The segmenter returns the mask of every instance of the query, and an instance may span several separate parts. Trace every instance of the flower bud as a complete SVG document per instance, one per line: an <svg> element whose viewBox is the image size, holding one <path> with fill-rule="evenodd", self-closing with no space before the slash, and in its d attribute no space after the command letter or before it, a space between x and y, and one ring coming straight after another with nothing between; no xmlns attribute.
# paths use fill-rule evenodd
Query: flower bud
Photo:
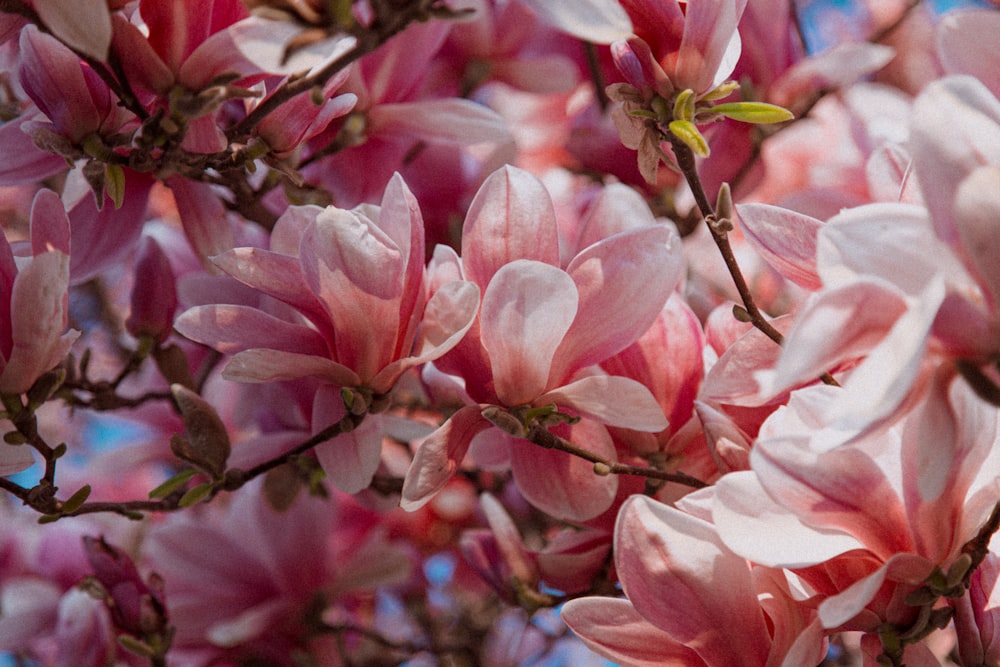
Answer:
<svg viewBox="0 0 1000 667"><path fill-rule="evenodd" d="M148 336L152 338L159 344L165 341L172 331L174 316L177 305L177 299L174 276L169 261L158 243L152 237L143 237L140 242L134 269L135 279L131 295L131 312L125 323L126 329L137 338Z"/></svg>
<svg viewBox="0 0 1000 667"><path fill-rule="evenodd" d="M212 406L194 392L178 384L173 384L170 389L181 414L187 434L187 438L172 438L171 447L175 455L210 474L213 479L221 479L224 473L227 460L230 453L230 441L225 426Z"/></svg>

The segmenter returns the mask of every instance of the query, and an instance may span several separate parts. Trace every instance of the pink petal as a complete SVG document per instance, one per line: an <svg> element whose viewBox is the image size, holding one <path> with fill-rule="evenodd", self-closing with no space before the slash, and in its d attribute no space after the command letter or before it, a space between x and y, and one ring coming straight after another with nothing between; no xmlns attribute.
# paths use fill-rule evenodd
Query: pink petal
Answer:
<svg viewBox="0 0 1000 667"><path fill-rule="evenodd" d="M770 567L799 568L821 563L854 549L862 549L866 546L856 538L846 533L812 527L787 508L775 502L763 488L754 472L745 471L727 474L716 483L712 519L722 540L729 549L750 561Z"/></svg>
<svg viewBox="0 0 1000 667"><path fill-rule="evenodd" d="M812 217L779 207L763 204L744 204L737 207L739 221L748 241L776 271L803 288L813 291L820 287L821 282L816 272L816 251L817 235L823 223Z"/></svg>
<svg viewBox="0 0 1000 667"><path fill-rule="evenodd" d="M476 320L479 308L479 288L473 283L465 281L454 281L437 290L426 306L421 323L421 339L419 348L413 356L408 356L393 362L381 370L371 381L371 387L378 393L386 393L406 370L437 359L458 345Z"/></svg>
<svg viewBox="0 0 1000 667"><path fill-rule="evenodd" d="M619 376L594 375L585 377L546 393L536 399L537 404L553 403L571 408L582 415L604 424L653 433L662 431L668 427L668 423L659 404L647 388L635 380Z"/></svg>
<svg viewBox="0 0 1000 667"><path fill-rule="evenodd" d="M577 370L604 360L629 346L650 327L660 314L683 271L683 262L679 238L672 229L664 225L653 225L629 230L615 235L585 249L572 260L566 270L575 282L580 295L580 307L571 327L557 353L557 359L549 377L551 383L561 383Z"/></svg>
<svg viewBox="0 0 1000 667"><path fill-rule="evenodd" d="M302 273L301 265L297 257L292 257L261 249L248 247L235 249L212 258L213 263L223 271L242 283L295 307L302 312L322 331L331 330L329 319L323 306L309 288Z"/></svg>
<svg viewBox="0 0 1000 667"><path fill-rule="evenodd" d="M419 446L404 480L400 505L405 511L415 511L427 503L445 485L455 472L463 459L475 434L494 426L480 415L480 406L466 406L457 411Z"/></svg>
<svg viewBox="0 0 1000 667"><path fill-rule="evenodd" d="M173 194L185 233L199 257L205 259L226 252L234 247L233 233L221 200L208 185L180 177L172 177L167 180Z"/></svg>
<svg viewBox="0 0 1000 667"><path fill-rule="evenodd" d="M747 372L760 371L755 374L765 396L771 396L800 384L812 381L840 364L870 353L889 333L906 311L907 301L893 287L880 281L858 280L840 287L825 290L809 301L791 324L782 346L773 355L778 360L773 371L748 367ZM714 388L713 378L716 372L714 367L705 383ZM739 379L740 373L734 369L729 374ZM717 391L711 395L717 398Z"/></svg>
<svg viewBox="0 0 1000 667"><path fill-rule="evenodd" d="M85 77L79 58L55 38L42 32L34 25L28 25L22 30L20 38L20 79L25 91L59 131L75 142L100 128L101 116Z"/></svg>
<svg viewBox="0 0 1000 667"><path fill-rule="evenodd" d="M233 354L253 348L266 348L321 357L329 356L329 352L324 338L310 328L282 320L257 309L239 305L219 304L193 307L177 318L175 327L179 333L192 340L209 346L224 354Z"/></svg>
<svg viewBox="0 0 1000 667"><path fill-rule="evenodd" d="M359 426L350 432L339 435L319 445L315 449L319 462L333 486L346 493L355 494L369 486L380 463L383 434L381 420L377 415L368 415ZM339 392L334 399L340 400Z"/></svg>
<svg viewBox="0 0 1000 667"><path fill-rule="evenodd" d="M489 355L496 393L504 405L513 406L529 403L545 390L550 367L557 349L577 312L577 290L571 278L559 268L536 261L517 260L500 268L492 278L484 294L481 311L481 340Z"/></svg>
<svg viewBox="0 0 1000 667"><path fill-rule="evenodd" d="M828 287L836 287L861 277L875 276L891 283L907 294L914 295L922 291L936 274L943 273L960 278L964 273L963 267L948 247L936 238L924 207L897 203L877 203L846 210L830 219L819 233L817 243L817 262L822 283Z"/></svg>
<svg viewBox="0 0 1000 667"><path fill-rule="evenodd" d="M361 379L350 369L327 358L305 354L258 348L238 352L229 362L223 372L225 378L236 381L254 383L293 379L312 376L322 378L342 387L356 387L362 384Z"/></svg>
<svg viewBox="0 0 1000 667"><path fill-rule="evenodd" d="M68 322L67 301L69 274L69 257L62 252L52 251L33 257L30 262L18 272L11 293L10 307L12 347L6 366L0 372L0 392L18 394L27 391L39 376L59 363L66 351L62 338Z"/></svg>
<svg viewBox="0 0 1000 667"><path fill-rule="evenodd" d="M928 84L914 102L910 146L915 168L937 235L945 242L954 245L958 243L958 232L954 218L954 203L959 185L974 168L987 164L1000 164L1000 103L982 83L968 76L951 76Z"/></svg>
<svg viewBox="0 0 1000 667"><path fill-rule="evenodd" d="M685 16L684 31L675 69L674 83L681 89L689 88L698 93L706 92L729 76L736 63L729 51L731 42L738 37L737 26L747 0L703 0L689 6Z"/></svg>
<svg viewBox="0 0 1000 667"><path fill-rule="evenodd" d="M31 448L23 445L8 445L7 443L0 445L0 477L4 477L15 474L32 466L34 462L34 459Z"/></svg>
<svg viewBox="0 0 1000 667"><path fill-rule="evenodd" d="M0 149L6 157L0 167L0 185L22 185L35 183L66 169L66 162L62 157L37 147L26 130L38 124L42 116L36 112L25 111L18 117L0 125Z"/></svg>
<svg viewBox="0 0 1000 667"><path fill-rule="evenodd" d="M644 198L633 188L620 183L612 183L602 188L596 199L590 206L580 224L580 233L576 246L581 250L617 233L635 228L658 224L652 214Z"/></svg>
<svg viewBox="0 0 1000 667"><path fill-rule="evenodd" d="M699 398L727 404L746 406L757 406L768 403L792 383L796 384L814 379L825 371L809 375L805 378L787 373L778 375L782 383L775 386L767 381L771 378L767 369L773 368L783 353L784 348L756 329L750 329L729 346L708 373L699 391ZM784 316L770 322L780 332L785 332L792 324L791 316Z"/></svg>
<svg viewBox="0 0 1000 667"><path fill-rule="evenodd" d="M942 16L937 31L937 40L938 52L942 64L948 74L965 74L972 75L981 82L996 96L1000 96L1000 59L995 49L989 47L1000 30L1000 15L984 8L950 12Z"/></svg>
<svg viewBox="0 0 1000 667"><path fill-rule="evenodd" d="M563 606L561 614L563 620L583 641L589 648L601 655L620 664L641 667L662 667L667 664L683 667L707 667L706 662L700 658L696 652L673 639L670 635L643 618L629 601L617 598L587 597L571 600Z"/></svg>
<svg viewBox="0 0 1000 667"><path fill-rule="evenodd" d="M531 504L552 516L563 520L579 522L594 518L612 506L618 489L618 477L614 475L600 476L594 473L594 463L561 451L542 448L525 440L513 438L511 442L511 469L518 487L523 495ZM613 463L617 458L612 440L604 427L590 420L583 420L569 427L563 425L549 430Z"/></svg>
<svg viewBox="0 0 1000 667"><path fill-rule="evenodd" d="M527 4L538 13L542 21L566 33L583 40L597 44L609 44L615 40L627 38L632 32L632 24L629 17L616 0L526 0Z"/></svg>
<svg viewBox="0 0 1000 667"><path fill-rule="evenodd" d="M641 615L682 644L693 649L710 665L765 665L769 651L769 637L752 583L748 563L725 547L711 524L644 496L636 495L626 500L619 513L615 529L615 561L624 590Z"/></svg>
<svg viewBox="0 0 1000 667"><path fill-rule="evenodd" d="M978 274L980 284L985 287L995 310L1000 304L1000 268L997 261L1000 251L1000 239L996 233L997 223L1000 219L1000 164L977 168L959 185L956 195L955 208L955 220L962 247L971 264L971 268Z"/></svg>
<svg viewBox="0 0 1000 667"><path fill-rule="evenodd" d="M879 70L891 61L895 54L892 48L884 45L861 42L842 42L822 52L801 60L787 69L771 87L768 93L768 101L783 106L792 106L806 95L820 89L833 90L844 88L860 79Z"/></svg>
<svg viewBox="0 0 1000 667"><path fill-rule="evenodd" d="M844 591L823 601L819 607L819 616L825 628L835 628L849 621L862 611L875 596L886 581L897 582L919 585L929 576L934 568L934 563L914 554L900 553L891 557L878 570L853 584Z"/></svg>
<svg viewBox="0 0 1000 667"><path fill-rule="evenodd" d="M414 141L420 140L448 145L472 145L482 143L505 143L511 141L511 136L503 119L495 112L475 102L459 99L442 99L379 105L371 109L368 115L368 132L383 139Z"/></svg>
<svg viewBox="0 0 1000 667"><path fill-rule="evenodd" d="M43 23L53 34L70 47L100 61L106 61L111 40L111 18L106 0L79 0L73 3L67 3L60 0L34 0L33 5Z"/></svg>
<svg viewBox="0 0 1000 667"><path fill-rule="evenodd" d="M822 453L812 447L808 436L773 438L759 441L751 452L751 464L760 484L772 500L797 516L800 521L820 531L836 531L853 537L879 558L887 558L895 553L913 550L906 511L898 494L884 470L866 453L856 447L845 446ZM836 546L847 545L839 541Z"/></svg>
<svg viewBox="0 0 1000 667"><path fill-rule="evenodd" d="M462 243L463 268L466 278L485 288L499 268L517 259L534 260L559 267L559 251L556 221L549 194L542 183L533 175L511 166L506 166L490 175L479 189L469 208L463 228Z"/></svg>

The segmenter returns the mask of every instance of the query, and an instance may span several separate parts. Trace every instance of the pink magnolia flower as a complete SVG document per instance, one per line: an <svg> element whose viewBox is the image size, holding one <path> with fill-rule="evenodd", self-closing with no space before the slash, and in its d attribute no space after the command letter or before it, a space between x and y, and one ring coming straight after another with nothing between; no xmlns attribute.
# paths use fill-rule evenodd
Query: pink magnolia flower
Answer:
<svg viewBox="0 0 1000 667"><path fill-rule="evenodd" d="M455 471L476 435L494 426L480 413L489 406L528 411L554 405L586 419L573 426L560 426L560 435L584 438L600 455L614 457L614 448L602 424L656 432L667 426L661 410L647 389L634 380L586 369L629 346L656 318L679 277L680 257L675 235L667 226L655 223L645 205L626 206L617 213L637 224L585 247L561 269L558 231L547 190L534 176L508 166L490 175L473 201L463 228L462 259L439 247L436 270L439 274L462 276L475 282L483 292L477 324L466 339L435 365L442 371L459 376L472 405L462 408L420 446L404 483L402 507L412 510L427 502ZM560 452L546 451L507 434L491 429L492 449L510 447L510 463L520 488L531 501L558 516L590 518L607 509L614 497L615 478L594 478L590 464Z"/></svg>
<svg viewBox="0 0 1000 667"><path fill-rule="evenodd" d="M185 336L234 355L223 374L226 378L255 383L315 375L342 387L367 388L375 394L386 394L405 370L426 363L453 348L472 324L479 288L465 280L448 284L427 300L424 281L422 221L418 205L401 178L396 175L387 187L380 207L365 205L349 211L331 207L293 207L280 219L273 232L271 250L241 247L214 257L214 264L239 281L294 307L303 318L296 322L286 322L255 308L223 304L192 308L177 319L176 328Z"/></svg>
<svg viewBox="0 0 1000 667"><path fill-rule="evenodd" d="M48 189L36 194L31 213L31 228L30 257L16 257L5 237L0 240L0 311L6 314L0 318L0 393L17 394L27 391L41 375L62 361L79 332L67 331L70 248L69 223L64 209L57 195Z"/></svg>
<svg viewBox="0 0 1000 667"><path fill-rule="evenodd" d="M996 185L1000 180L1000 103L977 81L968 77L949 77L929 85L915 102L912 126L911 153L924 204L877 203L846 210L823 225L816 235L815 273L802 258L808 255L809 237L800 235L794 261L803 279L812 282L816 275L823 286L796 316L774 370L757 373L764 394L772 395L802 384L843 363L863 360L844 380L845 389L830 412L830 436L841 441L893 421L918 402L942 378L934 379L938 368L950 368L957 359L978 367L997 355L996 332L1000 324L996 304L1000 281L996 276L994 228L1000 206ZM782 241L768 239L779 255Z"/></svg>
<svg viewBox="0 0 1000 667"><path fill-rule="evenodd" d="M244 382L267 382L313 376L341 388L352 389L352 413L378 412L378 404L406 371L437 358L455 346L473 324L478 304L478 286L465 280L443 285L428 299L425 281L423 227L419 206L398 174L387 187L380 207L365 205L350 211L335 208L293 207L279 220L272 234L271 249L238 248L213 258L216 266L241 282L290 306L290 320L248 305L222 304L197 306L180 315L175 326L185 336L233 356L223 372L223 377ZM369 417L359 428L322 447L321 459L338 487L355 493L368 485L379 463L382 435L378 420ZM346 416L344 401L337 392L316 392L312 420L318 430Z"/></svg>
<svg viewBox="0 0 1000 667"><path fill-rule="evenodd" d="M936 568L947 573L990 514L1000 488L997 441L999 433L996 410L976 398L964 382L953 380L935 384L933 393L896 426L832 449L823 442L822 429L831 398L842 389L822 386L801 389L765 423L750 455L751 471L727 474L716 485L712 516L723 542L733 551L757 564L793 569L811 588L823 627L875 632L884 621L903 629L915 622L920 605L900 604L904 597L923 584Z"/></svg>
<svg viewBox="0 0 1000 667"><path fill-rule="evenodd" d="M813 665L821 663L825 650L823 634L812 610L797 603L781 571L752 566L723 543L703 506L711 490L692 494L677 509L640 495L633 496L622 506L615 528L615 565L627 599L592 597L573 599L564 606L561 617L593 650L624 665L647 666L673 664L694 667ZM698 500L686 506L696 495Z"/></svg>

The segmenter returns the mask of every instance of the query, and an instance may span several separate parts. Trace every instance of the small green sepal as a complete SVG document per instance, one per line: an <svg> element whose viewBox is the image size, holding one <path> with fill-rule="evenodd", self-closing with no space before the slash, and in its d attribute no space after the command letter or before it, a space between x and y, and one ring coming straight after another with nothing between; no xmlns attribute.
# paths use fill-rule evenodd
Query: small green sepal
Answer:
<svg viewBox="0 0 1000 667"><path fill-rule="evenodd" d="M784 122L795 118L792 112L780 106L761 102L735 102L719 104L711 107L711 112L721 114L738 121L756 124L771 124Z"/></svg>
<svg viewBox="0 0 1000 667"><path fill-rule="evenodd" d="M685 144L697 155L701 157L707 157L710 152L707 142L694 123L688 120L675 120L669 123L669 131L676 137Z"/></svg>
<svg viewBox="0 0 1000 667"><path fill-rule="evenodd" d="M181 472L171 477L149 492L148 497L155 500L165 498L181 487L195 475L198 471L191 469Z"/></svg>

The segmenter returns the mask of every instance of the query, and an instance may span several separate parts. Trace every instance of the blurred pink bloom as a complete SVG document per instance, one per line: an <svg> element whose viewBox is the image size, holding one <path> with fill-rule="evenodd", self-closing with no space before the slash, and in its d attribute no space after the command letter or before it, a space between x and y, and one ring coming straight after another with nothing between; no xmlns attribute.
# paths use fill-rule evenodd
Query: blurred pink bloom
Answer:
<svg viewBox="0 0 1000 667"><path fill-rule="evenodd" d="M269 664L292 667L294 654L324 640L309 631L327 615L349 614L351 593L366 592L362 600L378 587L405 582L412 570L411 556L402 545L390 541L370 515L354 512L349 498L328 502L302 493L289 510L279 514L269 506L259 485L253 484L234 496L228 508L215 503L200 515L172 515L152 530L144 547L149 567L164 578L172 622L177 630L171 655L179 665L202 665L220 661L267 657ZM314 647L318 655L326 654L318 647Z"/></svg>
<svg viewBox="0 0 1000 667"><path fill-rule="evenodd" d="M593 650L622 664L641 666L672 664L696 667L815 665L822 661L825 651L823 634L812 609L797 604L781 571L750 566L745 559L729 550L720 539L713 524L696 505L690 513L637 494L623 504L615 529L615 564L627 600L596 597L573 599L563 607L562 618Z"/></svg>
<svg viewBox="0 0 1000 667"><path fill-rule="evenodd" d="M36 194L31 213L30 257L15 257L5 237L0 242L0 312L6 313L0 319L0 393L20 394L27 391L41 375L61 362L79 333L74 331L67 332L70 247L69 222L62 204L57 195L48 189Z"/></svg>

